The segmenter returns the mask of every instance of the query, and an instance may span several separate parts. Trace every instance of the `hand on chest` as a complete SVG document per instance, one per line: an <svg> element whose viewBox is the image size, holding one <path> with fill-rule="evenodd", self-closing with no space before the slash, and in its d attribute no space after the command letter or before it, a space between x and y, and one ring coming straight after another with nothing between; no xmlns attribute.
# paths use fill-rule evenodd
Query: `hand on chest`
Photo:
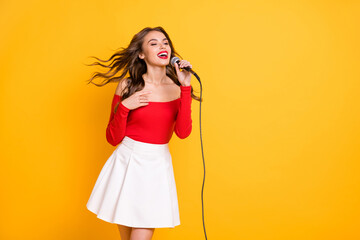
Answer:
<svg viewBox="0 0 360 240"><path fill-rule="evenodd" d="M175 84L164 85L160 86L155 86L151 84L146 83L144 89L142 90L148 91L152 91L150 92L152 93L148 94L148 98L149 102L169 102L177 99L180 98L180 87Z"/></svg>

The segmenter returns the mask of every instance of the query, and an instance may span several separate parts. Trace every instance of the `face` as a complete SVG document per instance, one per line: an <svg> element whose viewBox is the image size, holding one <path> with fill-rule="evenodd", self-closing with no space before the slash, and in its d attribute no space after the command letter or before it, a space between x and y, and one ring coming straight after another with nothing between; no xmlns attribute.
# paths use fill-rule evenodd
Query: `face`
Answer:
<svg viewBox="0 0 360 240"><path fill-rule="evenodd" d="M144 41L142 47L142 53L139 54L139 58L144 59L147 65L160 66L167 66L170 62L171 49L168 41L166 37L162 32L156 31L151 31L144 37ZM160 55L160 54L164 52L168 54L164 54Z"/></svg>

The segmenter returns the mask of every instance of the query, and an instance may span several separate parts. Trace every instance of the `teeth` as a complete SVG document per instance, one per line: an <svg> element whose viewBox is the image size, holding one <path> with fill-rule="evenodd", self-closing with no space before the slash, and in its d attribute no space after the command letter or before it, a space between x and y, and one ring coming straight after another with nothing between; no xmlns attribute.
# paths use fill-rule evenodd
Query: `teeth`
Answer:
<svg viewBox="0 0 360 240"><path fill-rule="evenodd" d="M167 56L167 52L166 54L165 52L158 55L159 56Z"/></svg>

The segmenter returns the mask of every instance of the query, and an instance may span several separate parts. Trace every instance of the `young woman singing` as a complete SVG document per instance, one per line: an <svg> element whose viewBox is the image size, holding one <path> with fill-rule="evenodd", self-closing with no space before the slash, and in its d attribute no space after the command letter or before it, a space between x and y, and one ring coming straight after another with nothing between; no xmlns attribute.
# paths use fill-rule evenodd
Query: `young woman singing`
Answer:
<svg viewBox="0 0 360 240"><path fill-rule="evenodd" d="M179 68L191 66L187 60L181 60L179 65L171 66L170 59L176 55L180 56L175 50L169 36L162 27L151 28L147 27L135 34L128 47L114 54L108 61L113 60L109 66L99 65L110 68L107 74L97 73L91 80L98 76L106 78L108 82L119 82L112 100L110 119L106 129L106 138L109 143L114 146L118 145L101 170L86 206L101 219L108 222L117 224L122 240L151 239L156 228L173 228L180 224L180 220L176 186L171 156L168 144L174 132L179 138L183 139L189 136L192 130L191 108L192 98L202 101L199 97L195 96L190 83L192 74ZM122 74L118 77L113 76L121 70ZM125 78L128 73L129 77Z"/></svg>

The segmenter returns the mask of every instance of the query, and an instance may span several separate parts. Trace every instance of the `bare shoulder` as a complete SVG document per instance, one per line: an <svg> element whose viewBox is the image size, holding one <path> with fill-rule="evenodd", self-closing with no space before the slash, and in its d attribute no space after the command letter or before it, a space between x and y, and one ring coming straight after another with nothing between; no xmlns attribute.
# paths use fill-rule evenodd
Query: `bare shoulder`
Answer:
<svg viewBox="0 0 360 240"><path fill-rule="evenodd" d="M115 92L116 95L120 95L120 97L123 90L124 89L125 89L127 85L127 80L130 78L126 78L124 79L118 83L118 85Z"/></svg>

